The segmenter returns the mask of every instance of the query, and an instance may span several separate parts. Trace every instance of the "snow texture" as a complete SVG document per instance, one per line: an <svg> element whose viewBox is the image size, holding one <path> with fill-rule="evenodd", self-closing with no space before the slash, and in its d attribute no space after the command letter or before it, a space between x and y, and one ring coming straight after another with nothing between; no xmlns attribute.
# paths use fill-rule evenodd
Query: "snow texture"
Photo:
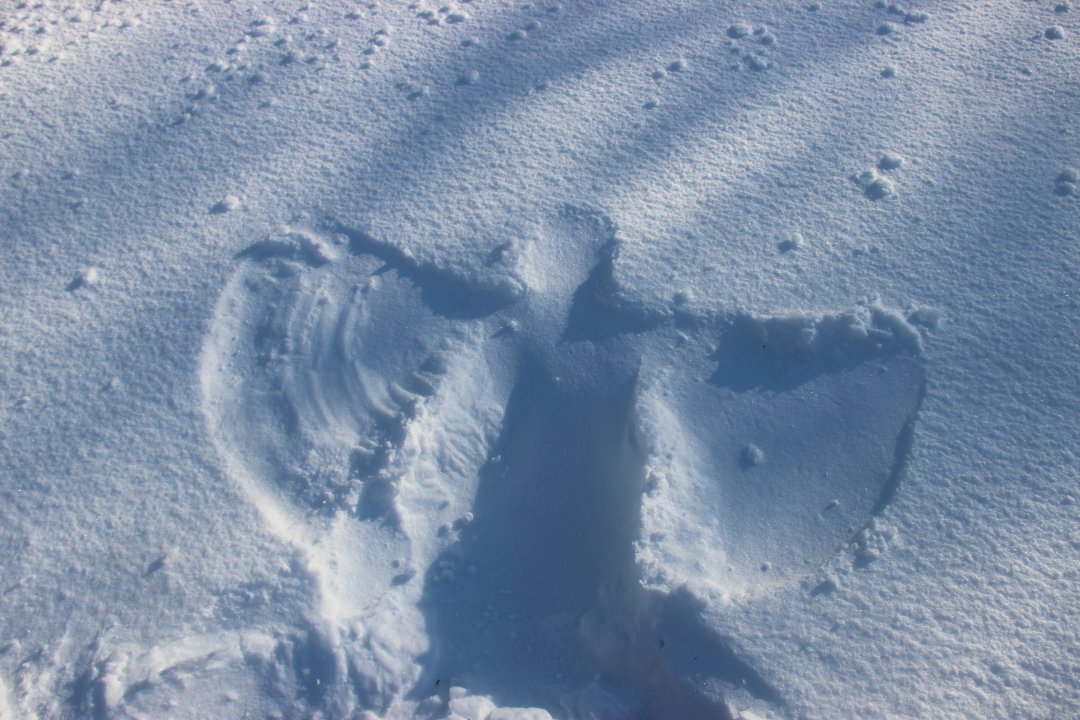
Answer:
<svg viewBox="0 0 1080 720"><path fill-rule="evenodd" d="M35 0L0 8L0 601L0 718L397 718L496 720L619 718L1074 717L1080 710L1080 534L1076 439L1080 429L1077 98L1078 15L1068 2L698 1L555 2Z"/></svg>

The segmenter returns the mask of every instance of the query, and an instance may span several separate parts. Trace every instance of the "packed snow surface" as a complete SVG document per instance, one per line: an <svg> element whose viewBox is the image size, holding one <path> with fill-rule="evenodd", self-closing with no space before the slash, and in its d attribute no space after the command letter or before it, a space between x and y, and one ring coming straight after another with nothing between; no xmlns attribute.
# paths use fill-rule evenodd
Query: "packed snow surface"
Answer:
<svg viewBox="0 0 1080 720"><path fill-rule="evenodd" d="M1040 0L975 2L608 0L272 1L11 0L0 16L0 718L464 718L470 720L753 718L1080 718L1080 332L1080 88L1080 7Z"/></svg>

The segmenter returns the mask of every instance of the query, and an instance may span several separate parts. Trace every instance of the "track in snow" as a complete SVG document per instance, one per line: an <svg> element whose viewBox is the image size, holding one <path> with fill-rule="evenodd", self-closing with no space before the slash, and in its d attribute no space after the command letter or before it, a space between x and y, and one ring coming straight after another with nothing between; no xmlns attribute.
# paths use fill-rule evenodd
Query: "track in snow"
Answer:
<svg viewBox="0 0 1080 720"><path fill-rule="evenodd" d="M901 313L870 304L831 315L760 318L738 313L710 317L635 308L613 278L620 243L615 225L598 211L567 207L557 216L518 228L472 268L439 268L416 263L409 254L338 223L286 229L240 253L203 351L204 410L228 467L275 530L304 550L324 601L314 613L340 672L315 671L340 688L322 692L317 703L339 710L366 707L385 712L410 697L445 709L445 687L462 685L507 705L537 705L564 713L601 700L611 708L681 708L698 716L725 717L724 687L742 687L766 702L782 703L782 696L700 618L705 605L745 600L797 584L820 570L896 493L925 381L917 332Z"/></svg>

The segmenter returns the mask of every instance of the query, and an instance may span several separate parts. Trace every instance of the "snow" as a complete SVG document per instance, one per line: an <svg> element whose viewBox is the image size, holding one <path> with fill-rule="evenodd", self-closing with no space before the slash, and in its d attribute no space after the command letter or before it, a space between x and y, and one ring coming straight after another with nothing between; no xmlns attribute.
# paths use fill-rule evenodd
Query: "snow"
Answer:
<svg viewBox="0 0 1080 720"><path fill-rule="evenodd" d="M1080 707L1080 575L1076 439L1080 425L1078 297L1077 13L1069 3L801 2L368 2L280 0L241 3L36 0L0 10L0 579L0 718L153 717L406 718L596 718L1073 717Z"/></svg>

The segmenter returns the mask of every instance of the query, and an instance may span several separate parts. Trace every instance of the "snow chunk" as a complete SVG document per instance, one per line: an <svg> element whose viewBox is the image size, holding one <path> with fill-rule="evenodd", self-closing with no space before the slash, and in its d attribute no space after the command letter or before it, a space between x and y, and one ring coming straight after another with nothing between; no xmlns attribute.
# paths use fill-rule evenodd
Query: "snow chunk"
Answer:
<svg viewBox="0 0 1080 720"><path fill-rule="evenodd" d="M1060 173L1055 180L1055 194L1062 196L1076 195L1077 185L1080 180L1080 174L1074 168L1067 168Z"/></svg>
<svg viewBox="0 0 1080 720"><path fill-rule="evenodd" d="M100 278L98 269L94 267L89 267L78 272L69 283L66 289L69 291L74 291L79 289L91 287L98 284Z"/></svg>
<svg viewBox="0 0 1080 720"><path fill-rule="evenodd" d="M739 39L744 38L751 34L753 30L752 26L744 22L736 22L728 27L726 32L727 36L733 39Z"/></svg>
<svg viewBox="0 0 1080 720"><path fill-rule="evenodd" d="M759 447L751 443L746 445L740 454L740 459L743 466L748 468L762 464L765 460L765 454Z"/></svg>
<svg viewBox="0 0 1080 720"><path fill-rule="evenodd" d="M460 75L456 82L459 85L474 85L478 83L480 78L480 74L477 70L473 69L465 72Z"/></svg>
<svg viewBox="0 0 1080 720"><path fill-rule="evenodd" d="M868 199L875 201L884 200L896 194L895 185L891 179L880 174L874 169L868 169L856 175L851 176L851 180L860 188Z"/></svg>
<svg viewBox="0 0 1080 720"><path fill-rule="evenodd" d="M235 210L240 207L241 203L240 199L237 195L229 194L222 198L219 202L212 206L210 212L214 214L223 214Z"/></svg>
<svg viewBox="0 0 1080 720"><path fill-rule="evenodd" d="M883 152L879 159L877 165L880 170L885 171L894 170L900 168L904 163L903 157L894 152Z"/></svg>

